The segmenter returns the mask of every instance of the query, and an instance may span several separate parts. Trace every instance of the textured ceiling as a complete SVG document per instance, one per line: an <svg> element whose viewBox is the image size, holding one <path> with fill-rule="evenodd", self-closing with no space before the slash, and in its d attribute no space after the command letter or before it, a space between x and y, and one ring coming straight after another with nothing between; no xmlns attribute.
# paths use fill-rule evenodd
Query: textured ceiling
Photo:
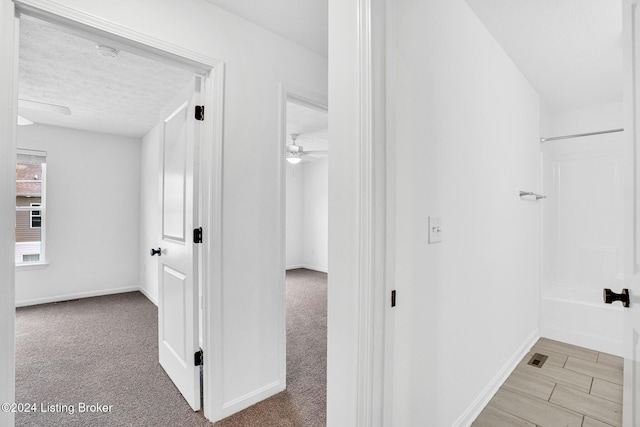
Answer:
<svg viewBox="0 0 640 427"><path fill-rule="evenodd" d="M621 2L611 0L465 0L494 37L539 93L546 104L552 112L566 111L595 105L622 101L622 35Z"/></svg>
<svg viewBox="0 0 640 427"><path fill-rule="evenodd" d="M287 102L287 144L291 144L290 134L299 134L295 144L303 147L304 151L329 150L328 139L328 115L326 111L320 109L307 107L293 102ZM302 160L310 160L314 158L326 158L328 154L310 154Z"/></svg>
<svg viewBox="0 0 640 427"><path fill-rule="evenodd" d="M328 57L328 0L205 0L215 5L299 44L325 57Z"/></svg>
<svg viewBox="0 0 640 427"><path fill-rule="evenodd" d="M72 110L70 115L20 108L19 114L37 123L136 137L142 137L160 120L159 113L187 83L193 77L192 73L121 50L117 58L107 58L97 54L95 41L52 24L42 22L30 17L22 17L20 27L19 98L37 102L54 104L68 107Z"/></svg>

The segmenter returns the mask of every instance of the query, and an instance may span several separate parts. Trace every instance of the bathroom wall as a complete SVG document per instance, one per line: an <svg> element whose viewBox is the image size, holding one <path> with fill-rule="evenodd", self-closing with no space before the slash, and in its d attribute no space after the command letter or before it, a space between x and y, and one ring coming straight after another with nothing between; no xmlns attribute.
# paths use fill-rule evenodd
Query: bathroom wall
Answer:
<svg viewBox="0 0 640 427"><path fill-rule="evenodd" d="M622 308L619 304L605 305L602 300L602 290L606 287L618 292L623 286L623 188L620 171L623 154L623 132L547 142L543 144L544 162L544 191L548 198L544 202L544 236L541 320L541 332L544 336L618 355L622 355ZM558 136L622 128L622 105L613 103L577 110L551 114L551 133L544 136Z"/></svg>

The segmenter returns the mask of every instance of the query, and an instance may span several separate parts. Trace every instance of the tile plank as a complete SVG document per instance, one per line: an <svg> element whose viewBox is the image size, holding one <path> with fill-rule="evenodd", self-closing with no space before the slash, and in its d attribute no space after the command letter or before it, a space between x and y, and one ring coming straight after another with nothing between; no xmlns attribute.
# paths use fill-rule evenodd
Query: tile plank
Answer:
<svg viewBox="0 0 640 427"><path fill-rule="evenodd" d="M522 362L518 365L518 369L523 369L545 380L554 382L559 384L563 384L577 389L587 393L591 390L592 377L588 375L570 370L551 365L545 363L541 369L527 364L526 362Z"/></svg>
<svg viewBox="0 0 640 427"><path fill-rule="evenodd" d="M575 357L589 361L596 362L598 357L598 352L596 351L573 345L541 337L535 345L536 347L549 350L557 353Z"/></svg>
<svg viewBox="0 0 640 427"><path fill-rule="evenodd" d="M623 369L624 363L624 359L621 357L602 352L600 353L599 353L597 362L599 363L603 363L607 364Z"/></svg>
<svg viewBox="0 0 640 427"><path fill-rule="evenodd" d="M528 421L542 427L581 427L583 418L580 414L556 405L516 391L505 389L500 389L491 401L491 405L496 408Z"/></svg>
<svg viewBox="0 0 640 427"><path fill-rule="evenodd" d="M472 427L536 427L536 425L498 409L489 404L481 413L476 420L472 423Z"/></svg>
<svg viewBox="0 0 640 427"><path fill-rule="evenodd" d="M583 426L581 427L614 427L610 425L600 421L593 419L589 417L585 417L583 422Z"/></svg>
<svg viewBox="0 0 640 427"><path fill-rule="evenodd" d="M623 386L621 385L602 380L598 378L594 378L590 394L601 397L610 401L622 404L623 400Z"/></svg>
<svg viewBox="0 0 640 427"><path fill-rule="evenodd" d="M515 390L528 394L546 401L551 395L555 386L555 382L545 377L538 375L532 370L518 367L509 377L502 386L510 389Z"/></svg>
<svg viewBox="0 0 640 427"><path fill-rule="evenodd" d="M588 361L570 356L565 365L565 369L591 376L622 385L623 383L623 369L606 364Z"/></svg>
<svg viewBox="0 0 640 427"><path fill-rule="evenodd" d="M615 427L622 426L622 405L607 400L599 397L595 396L561 385L557 385L550 399L550 402L562 407L585 415L611 425Z"/></svg>

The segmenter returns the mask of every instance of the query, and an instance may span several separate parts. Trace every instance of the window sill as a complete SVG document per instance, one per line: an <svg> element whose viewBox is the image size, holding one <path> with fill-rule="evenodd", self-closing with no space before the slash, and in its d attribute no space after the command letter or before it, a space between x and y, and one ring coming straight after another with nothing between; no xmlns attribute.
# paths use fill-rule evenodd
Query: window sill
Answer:
<svg viewBox="0 0 640 427"><path fill-rule="evenodd" d="M44 261L43 262L23 263L15 264L15 270L18 271L38 270L45 269L49 264L48 262Z"/></svg>

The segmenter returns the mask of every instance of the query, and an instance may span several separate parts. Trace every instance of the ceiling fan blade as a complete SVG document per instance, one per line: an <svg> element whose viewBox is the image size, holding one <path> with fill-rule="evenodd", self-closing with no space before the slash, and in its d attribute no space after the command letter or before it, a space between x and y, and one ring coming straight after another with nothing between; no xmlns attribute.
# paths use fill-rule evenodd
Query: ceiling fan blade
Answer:
<svg viewBox="0 0 640 427"><path fill-rule="evenodd" d="M305 150L303 153L303 155L312 155L329 154L329 151L327 150Z"/></svg>
<svg viewBox="0 0 640 427"><path fill-rule="evenodd" d="M61 114L66 115L71 115L71 111L69 107L53 104L41 102L19 99L18 104L19 109L27 109Z"/></svg>

